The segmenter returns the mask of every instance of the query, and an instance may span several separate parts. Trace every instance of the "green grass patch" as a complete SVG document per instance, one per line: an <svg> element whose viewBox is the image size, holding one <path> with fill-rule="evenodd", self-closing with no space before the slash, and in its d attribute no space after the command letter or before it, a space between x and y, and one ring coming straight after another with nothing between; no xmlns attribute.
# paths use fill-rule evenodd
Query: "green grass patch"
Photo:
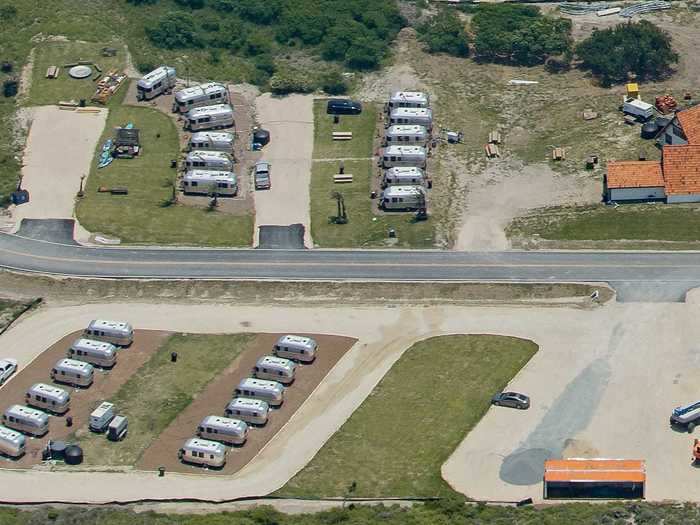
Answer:
<svg viewBox="0 0 700 525"><path fill-rule="evenodd" d="M178 135L173 120L168 116L155 109L134 106L110 104L111 108L105 130L98 144L86 186L85 197L77 203L76 214L81 224L90 231L119 237L124 243L229 246L247 246L251 244L253 229L253 217L249 214L238 216L178 204L169 206L165 204L171 196L176 173L170 166L170 161L179 155ZM97 169L97 161L103 142L114 134L114 128L130 122L141 131L140 137L142 148L141 154L135 159L115 159L107 168ZM112 187L128 187L129 194L116 196L97 192L99 186Z"/></svg>
<svg viewBox="0 0 700 525"><path fill-rule="evenodd" d="M455 335L430 338L413 345L396 363L364 402L303 470L277 493L283 496L317 497L346 495L352 483L357 483L353 495L359 497L422 496L446 496L453 493L440 474L441 466L488 409L492 395L504 387L537 351L537 345L531 341L510 337L483 335Z"/></svg>
<svg viewBox="0 0 700 525"><path fill-rule="evenodd" d="M315 100L314 105L314 146L313 159L338 158L370 158L373 154L373 140L377 122L377 107L372 103L364 103L362 113L358 115L341 115L339 124L334 124L332 115L326 113L327 100ZM333 131L352 132L353 136L352 140L346 141L333 141L332 136Z"/></svg>
<svg viewBox="0 0 700 525"><path fill-rule="evenodd" d="M89 105L97 84L92 79L98 73L94 66L90 66L93 70L93 76L85 79L74 79L69 76L66 64L74 63L79 60L92 61L100 66L104 74L113 69L123 70L126 63L126 53L124 48L121 44L97 43L77 41L67 42L46 42L38 45L35 49L35 54L30 92L26 104L30 106L56 104L62 100L76 100L85 99ZM47 68L51 66L61 67L60 76L54 80L45 78ZM113 57L103 57L101 51L103 47L112 47L117 49L117 55ZM120 90L126 90L125 84Z"/></svg>
<svg viewBox="0 0 700 525"><path fill-rule="evenodd" d="M415 213L391 213L376 215L372 208L377 206L378 199L370 199L370 180L373 176L372 161L345 161L345 173L353 175L353 183L340 185L333 182L333 175L338 172L337 162L313 162L310 193L311 204L311 225L315 245L328 248L351 247L399 247L428 248L433 246L434 236L431 221L415 221ZM337 216L337 204L331 195L336 190L343 195L349 222L341 225L332 223L331 218ZM396 230L396 243L389 245L388 232L392 228Z"/></svg>
<svg viewBox="0 0 700 525"><path fill-rule="evenodd" d="M4 331L17 319L28 310L36 306L41 303L41 299L38 299L26 301L18 301L0 298L0 334Z"/></svg>
<svg viewBox="0 0 700 525"><path fill-rule="evenodd" d="M117 444L107 441L104 435L86 434L78 439L83 448L87 462L104 466L133 465L152 442L192 401L196 395L200 392L246 348L254 336L248 334L226 335L190 335L178 334L170 337L165 343L119 390L109 401L115 404L119 413L127 416L129 420L129 432L127 438ZM171 352L178 352L177 366L170 363Z"/></svg>

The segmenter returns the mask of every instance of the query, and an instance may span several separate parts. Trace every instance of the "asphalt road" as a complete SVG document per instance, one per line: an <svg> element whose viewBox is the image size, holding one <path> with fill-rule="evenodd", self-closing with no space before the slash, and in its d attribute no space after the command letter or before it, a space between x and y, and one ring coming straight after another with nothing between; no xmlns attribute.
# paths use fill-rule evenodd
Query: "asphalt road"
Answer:
<svg viewBox="0 0 700 525"><path fill-rule="evenodd" d="M268 250L236 249L88 247L55 243L0 233L0 267L24 271L73 276L115 278L155 278L333 280L423 281L430 280L524 282L607 282L617 289L619 299L625 301L681 301L686 290L700 285L700 254L661 252L556 252L552 251L466 252L374 250Z"/></svg>

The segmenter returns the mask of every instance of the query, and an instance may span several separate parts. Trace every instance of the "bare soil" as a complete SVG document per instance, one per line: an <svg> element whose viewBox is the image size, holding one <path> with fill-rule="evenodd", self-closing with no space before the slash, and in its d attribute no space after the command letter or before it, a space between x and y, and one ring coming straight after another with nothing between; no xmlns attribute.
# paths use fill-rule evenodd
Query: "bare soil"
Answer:
<svg viewBox="0 0 700 525"><path fill-rule="evenodd" d="M163 331L135 330L134 341L130 347L119 351L117 364L110 370L95 369L94 383L89 388L76 388L56 383L56 385L69 391L71 398L70 410L62 416L50 416L49 432L41 438L27 438L27 453L20 460L0 459L0 468L29 468L42 462L42 451L50 440L69 440L75 432L86 427L89 421L89 415L99 403L115 394L119 389L150 357L171 333ZM58 360L66 356L66 352L71 343L80 335L82 331L75 331L62 338L41 354L0 389L0 408L4 410L13 404L24 404L25 393L33 384L40 382L51 384L50 370ZM72 428L66 425L66 416L72 417L73 421Z"/></svg>
<svg viewBox="0 0 700 525"><path fill-rule="evenodd" d="M247 441L244 445L229 448L226 465L221 469L208 469L179 462L177 452L185 440L195 436L196 428L203 418L210 415L222 415L227 404L232 398L235 387L243 378L250 377L252 368L260 357L270 354L273 344L282 334L260 334L240 356L202 392L195 399L160 435L144 453L137 465L140 470L154 470L163 465L167 471L207 474L233 474L247 464L285 424L338 361L358 341L354 338L326 335L308 334L319 343L319 352L314 363L299 366L294 383L286 388L283 406L271 410L269 420L265 426L251 426Z"/></svg>

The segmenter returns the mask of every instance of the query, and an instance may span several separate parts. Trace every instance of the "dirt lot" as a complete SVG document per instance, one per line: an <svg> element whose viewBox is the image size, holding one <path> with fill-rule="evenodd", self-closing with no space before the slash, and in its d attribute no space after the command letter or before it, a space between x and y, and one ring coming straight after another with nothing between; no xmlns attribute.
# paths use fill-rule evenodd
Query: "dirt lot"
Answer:
<svg viewBox="0 0 700 525"><path fill-rule="evenodd" d="M29 468L42 462L41 453L49 440L65 440L88 423L89 415L100 402L110 397L141 367L168 336L168 332L144 330L136 330L133 344L128 348L119 351L117 364L109 371L96 369L94 383L88 388L76 388L56 383L56 385L69 391L71 398L70 410L64 416L50 416L49 431L43 438L31 438L27 440L27 454L18 460L0 459L0 468ZM82 332L77 331L66 335L42 353L0 389L0 407L3 411L12 404L24 404L24 394L34 383L41 382L51 384L50 370L57 361L65 356L69 346ZM73 427L67 427L65 421L67 416L73 417Z"/></svg>
<svg viewBox="0 0 700 525"><path fill-rule="evenodd" d="M189 473L233 474L247 464L285 424L338 361L356 342L353 338L308 334L319 342L319 354L313 364L300 366L294 383L285 390L285 401L281 407L272 409L268 423L262 427L251 427L247 442L242 446L230 448L224 469L205 469L180 462L177 457L177 452L185 440L195 435L196 427L203 418L209 415L222 415L225 407L232 397L232 391L241 380L248 376L259 357L270 354L272 345L282 334L261 334L239 358L198 396L165 430L144 453L136 468L144 470L154 470L163 465L169 471Z"/></svg>

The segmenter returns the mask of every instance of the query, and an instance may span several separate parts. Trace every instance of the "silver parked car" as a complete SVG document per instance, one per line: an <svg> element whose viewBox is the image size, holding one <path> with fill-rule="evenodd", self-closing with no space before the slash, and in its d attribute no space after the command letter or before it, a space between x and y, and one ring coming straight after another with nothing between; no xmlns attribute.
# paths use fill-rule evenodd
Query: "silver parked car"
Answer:
<svg viewBox="0 0 700 525"><path fill-rule="evenodd" d="M0 385L2 385L8 380L10 376L16 372L17 368L17 361L13 359L0 359Z"/></svg>
<svg viewBox="0 0 700 525"><path fill-rule="evenodd" d="M514 392L503 392L495 395L492 399L492 404L498 406L502 406L520 409L524 410L530 408L530 398L526 395Z"/></svg>
<svg viewBox="0 0 700 525"><path fill-rule="evenodd" d="M260 161L255 164L253 170L254 182L256 190L265 189L271 189L271 179L270 175L271 171L271 163Z"/></svg>

